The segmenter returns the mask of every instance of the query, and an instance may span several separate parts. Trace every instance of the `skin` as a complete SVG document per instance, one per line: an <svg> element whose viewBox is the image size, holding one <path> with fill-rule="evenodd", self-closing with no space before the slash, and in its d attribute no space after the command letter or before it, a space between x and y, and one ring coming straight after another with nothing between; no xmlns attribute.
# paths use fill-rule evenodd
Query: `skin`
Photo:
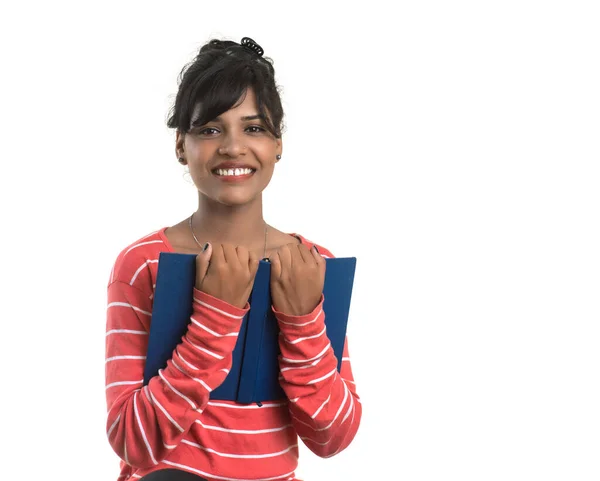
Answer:
<svg viewBox="0 0 600 481"><path fill-rule="evenodd" d="M289 315L304 315L310 313L320 301L324 281L325 261L316 251L301 244L298 239L266 224L263 217L262 193L271 181L278 155L282 154L282 140L269 133L264 122L259 117L255 93L250 88L231 109L204 125L194 125L198 109L192 117L192 126L188 133L176 132L176 156L183 158L198 192L198 208L192 217L195 236L203 243L208 243L207 249L203 252L192 237L187 218L164 232L176 252L197 253L196 288L238 307L246 305L259 262L264 252L265 225L268 237L267 254L271 262L271 292L274 309ZM214 172L215 168L225 161L252 167L256 171L249 179L238 183L223 182Z"/></svg>

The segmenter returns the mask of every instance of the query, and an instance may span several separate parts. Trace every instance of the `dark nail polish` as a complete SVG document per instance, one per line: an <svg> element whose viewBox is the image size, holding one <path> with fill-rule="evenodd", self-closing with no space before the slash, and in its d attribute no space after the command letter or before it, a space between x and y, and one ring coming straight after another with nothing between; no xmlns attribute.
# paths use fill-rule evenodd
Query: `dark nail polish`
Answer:
<svg viewBox="0 0 600 481"><path fill-rule="evenodd" d="M209 245L208 241L207 244L206 242L202 249L202 252L205 252L207 249Z"/></svg>

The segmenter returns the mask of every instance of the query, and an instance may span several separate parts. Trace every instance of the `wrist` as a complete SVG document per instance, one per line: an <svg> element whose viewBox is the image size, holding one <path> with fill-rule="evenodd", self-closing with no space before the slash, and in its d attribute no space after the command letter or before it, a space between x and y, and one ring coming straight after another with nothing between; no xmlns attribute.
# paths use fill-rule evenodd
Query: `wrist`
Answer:
<svg viewBox="0 0 600 481"><path fill-rule="evenodd" d="M304 321L308 318L316 316L322 308L324 297L322 293L319 300L310 307L307 308L303 307L295 307L288 303L281 305L277 305L273 304L272 309L277 318L292 323L300 323Z"/></svg>
<svg viewBox="0 0 600 481"><path fill-rule="evenodd" d="M200 304L205 303L210 305L229 314L238 315L245 315L248 311L250 307L249 302L242 303L238 302L234 303L228 301L212 295L196 288L193 289L194 296L194 302Z"/></svg>

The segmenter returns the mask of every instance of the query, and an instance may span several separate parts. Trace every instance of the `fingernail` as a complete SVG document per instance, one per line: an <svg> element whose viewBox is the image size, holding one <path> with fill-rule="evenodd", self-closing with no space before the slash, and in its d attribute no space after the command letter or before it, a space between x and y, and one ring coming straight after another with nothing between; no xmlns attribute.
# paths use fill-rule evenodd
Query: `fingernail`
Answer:
<svg viewBox="0 0 600 481"><path fill-rule="evenodd" d="M319 252L319 251L316 245L313 245L313 247L318 254Z"/></svg>
<svg viewBox="0 0 600 481"><path fill-rule="evenodd" d="M205 252L207 249L209 245L208 241L207 244L206 242L202 249L202 252Z"/></svg>

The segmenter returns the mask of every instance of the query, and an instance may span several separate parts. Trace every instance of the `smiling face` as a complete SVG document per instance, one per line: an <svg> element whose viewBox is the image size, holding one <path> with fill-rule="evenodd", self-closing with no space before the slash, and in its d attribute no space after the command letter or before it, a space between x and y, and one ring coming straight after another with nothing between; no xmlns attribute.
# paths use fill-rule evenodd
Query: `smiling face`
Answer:
<svg viewBox="0 0 600 481"><path fill-rule="evenodd" d="M190 130L184 134L177 132L176 145L178 157L183 157L188 166L192 180L201 194L219 203L231 206L247 204L257 198L271 181L277 156L281 154L282 147L281 140L270 133L265 122L260 116L254 91L250 88L233 107L208 123L201 125L197 124L199 107L193 112Z"/></svg>

